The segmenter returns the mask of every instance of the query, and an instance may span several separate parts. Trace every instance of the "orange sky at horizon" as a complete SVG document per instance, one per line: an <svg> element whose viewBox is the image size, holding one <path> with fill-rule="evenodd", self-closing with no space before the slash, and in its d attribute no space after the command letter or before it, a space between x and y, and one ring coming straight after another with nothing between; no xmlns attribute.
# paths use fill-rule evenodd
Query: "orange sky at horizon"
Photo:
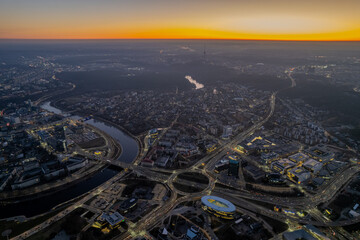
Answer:
<svg viewBox="0 0 360 240"><path fill-rule="evenodd" d="M360 1L354 0L345 0L341 2L334 0L304 0L300 2L280 0L260 0L256 1L244 0L226 0L222 1L210 0L184 0L180 3L174 0L105 0L101 1L91 0L64 0L60 1L42 0L25 1L17 0L0 0L0 39L7 39L229 39L262 40L309 41L360 41Z"/></svg>

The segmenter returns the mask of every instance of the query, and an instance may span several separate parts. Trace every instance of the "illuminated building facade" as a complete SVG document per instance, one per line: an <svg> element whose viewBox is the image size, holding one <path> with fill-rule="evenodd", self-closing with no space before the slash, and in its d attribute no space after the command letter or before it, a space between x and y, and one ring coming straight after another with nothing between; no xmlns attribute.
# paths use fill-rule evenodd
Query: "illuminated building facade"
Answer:
<svg viewBox="0 0 360 240"><path fill-rule="evenodd" d="M215 196L211 196L207 195L209 196L203 196L201 199L202 204L202 208L209 213L217 217L225 219L234 219L234 215L236 210L236 208L232 203L225 199Z"/></svg>

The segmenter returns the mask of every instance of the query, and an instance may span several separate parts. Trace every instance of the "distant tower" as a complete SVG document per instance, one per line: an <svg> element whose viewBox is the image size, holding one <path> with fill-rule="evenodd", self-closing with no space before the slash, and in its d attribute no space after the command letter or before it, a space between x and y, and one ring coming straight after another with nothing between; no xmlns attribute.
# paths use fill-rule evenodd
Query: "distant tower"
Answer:
<svg viewBox="0 0 360 240"><path fill-rule="evenodd" d="M67 148L67 141L65 140L62 141L63 145L63 148L65 153L67 153L68 149Z"/></svg>
<svg viewBox="0 0 360 240"><path fill-rule="evenodd" d="M178 87L176 87L176 95L178 95Z"/></svg>

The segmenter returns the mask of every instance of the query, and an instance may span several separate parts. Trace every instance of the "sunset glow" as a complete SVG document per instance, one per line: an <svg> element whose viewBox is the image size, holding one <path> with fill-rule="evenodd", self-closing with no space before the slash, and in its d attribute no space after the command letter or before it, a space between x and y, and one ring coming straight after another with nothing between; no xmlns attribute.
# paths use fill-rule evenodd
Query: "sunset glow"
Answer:
<svg viewBox="0 0 360 240"><path fill-rule="evenodd" d="M267 1L228 0L224 1L206 0L184 1L156 0L152 1L138 0L106 1L84 0L70 1L66 0L56 1L34 0L36 1L0 0L0 38L39 39L164 39L250 39L277 40L291 40L360 41L360 1L354 0L337 1L333 0L301 1L285 1L281 0Z"/></svg>

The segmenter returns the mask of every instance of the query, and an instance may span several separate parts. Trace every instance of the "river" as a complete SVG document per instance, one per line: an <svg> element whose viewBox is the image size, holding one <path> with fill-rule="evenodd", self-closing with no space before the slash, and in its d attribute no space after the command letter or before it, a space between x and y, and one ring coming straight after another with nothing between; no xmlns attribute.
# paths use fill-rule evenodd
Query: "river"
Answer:
<svg viewBox="0 0 360 240"><path fill-rule="evenodd" d="M118 160L123 162L130 163L135 160L138 153L138 146L136 141L131 137L119 129L107 123L94 119L90 119L85 122L105 132L118 141L122 148L122 152ZM54 113L67 116L68 114L61 111L61 110L50 105L50 102L46 102L40 106L41 108ZM71 118L76 119L80 119L81 117L76 115L72 115Z"/></svg>
<svg viewBox="0 0 360 240"><path fill-rule="evenodd" d="M0 206L0 219L5 218L22 215L29 217L44 213L50 210L54 207L64 202L68 201L85 193L105 182L117 174L118 171L109 168L105 168L92 176L70 187L50 195L27 201L24 201L20 203L9 204L5 206ZM93 119L91 119L85 122L105 132L118 141L122 148L122 152L118 160L128 163L134 161L138 153L138 146L135 140L119 129L107 123ZM46 110L57 114L66 115L61 110L51 106L49 101L41 105L41 107ZM79 119L81 116L72 115L71 118Z"/></svg>

